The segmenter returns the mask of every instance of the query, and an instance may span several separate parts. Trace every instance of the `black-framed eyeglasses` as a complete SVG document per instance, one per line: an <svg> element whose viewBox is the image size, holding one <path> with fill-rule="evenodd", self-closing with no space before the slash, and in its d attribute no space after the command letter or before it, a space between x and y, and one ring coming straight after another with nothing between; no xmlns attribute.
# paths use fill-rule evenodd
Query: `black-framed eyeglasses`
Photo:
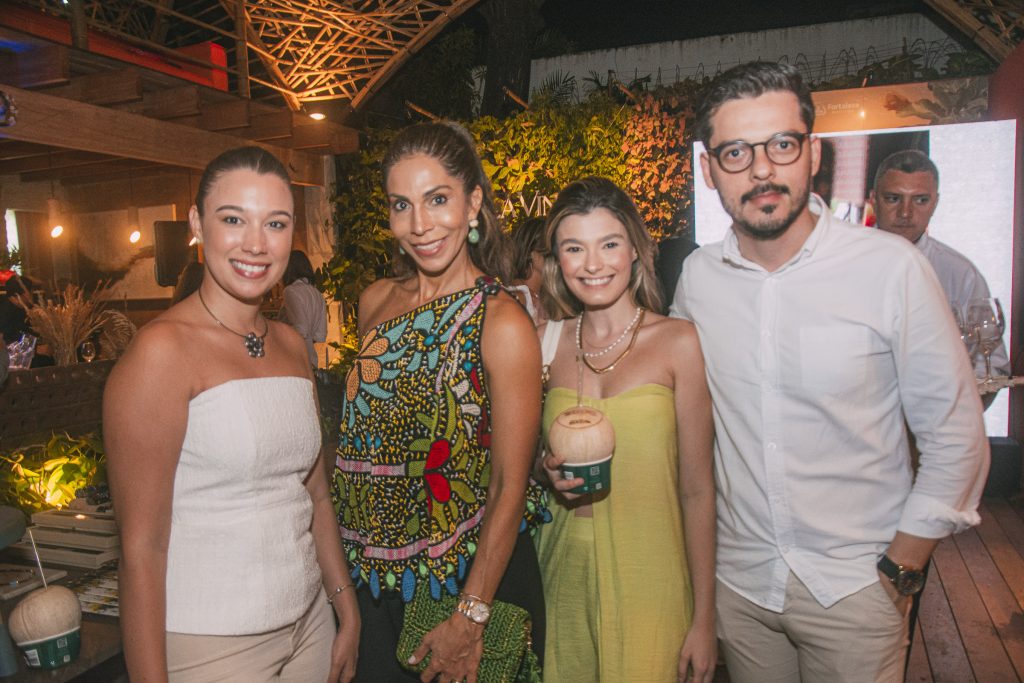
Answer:
<svg viewBox="0 0 1024 683"><path fill-rule="evenodd" d="M766 156L775 165L790 165L799 159L802 153L803 143L810 135L809 133L781 132L763 142L751 143L741 140L725 142L709 150L709 154L715 158L723 170L729 173L737 173L747 170L753 163L755 156L755 148L759 146L764 148Z"/></svg>

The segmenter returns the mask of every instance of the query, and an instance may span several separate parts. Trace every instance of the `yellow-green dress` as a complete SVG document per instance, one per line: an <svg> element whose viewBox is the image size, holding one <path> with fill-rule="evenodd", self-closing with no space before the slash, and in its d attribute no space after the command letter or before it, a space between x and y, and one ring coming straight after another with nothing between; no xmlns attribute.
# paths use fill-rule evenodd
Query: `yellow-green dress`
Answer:
<svg viewBox="0 0 1024 683"><path fill-rule="evenodd" d="M692 619L692 590L687 566L679 494L675 411L673 390L661 385L645 384L604 400L584 398L583 403L603 410L615 428L616 442L609 493L593 503L593 517L579 517L551 495L548 502L554 519L540 530L537 540L546 603L547 627L544 680L548 683L591 681L608 683L676 681L679 651ZM559 387L548 391L543 414L544 438L557 415L577 402L574 391Z"/></svg>

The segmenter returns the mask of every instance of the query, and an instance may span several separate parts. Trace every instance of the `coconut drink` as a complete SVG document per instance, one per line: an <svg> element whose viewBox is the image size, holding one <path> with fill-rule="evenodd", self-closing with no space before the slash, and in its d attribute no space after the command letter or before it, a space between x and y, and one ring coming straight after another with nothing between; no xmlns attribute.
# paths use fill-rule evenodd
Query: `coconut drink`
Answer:
<svg viewBox="0 0 1024 683"><path fill-rule="evenodd" d="M564 479L582 478L585 482L569 491L573 493L581 494L605 491L610 488L611 461L615 447L614 429L609 419L598 409L586 406L577 405L562 412L556 417L549 430L548 443L552 453L564 459L560 469Z"/></svg>
<svg viewBox="0 0 1024 683"><path fill-rule="evenodd" d="M64 586L50 586L30 592L12 611L8 621L9 630L15 642L23 652L27 664L30 668L53 669L69 663L78 656L80 644L81 607L74 592Z"/></svg>

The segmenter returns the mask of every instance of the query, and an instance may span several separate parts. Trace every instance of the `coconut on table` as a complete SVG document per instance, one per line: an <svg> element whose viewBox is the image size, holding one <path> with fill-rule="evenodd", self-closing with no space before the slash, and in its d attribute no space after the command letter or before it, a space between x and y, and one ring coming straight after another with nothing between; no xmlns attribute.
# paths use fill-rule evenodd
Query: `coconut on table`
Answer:
<svg viewBox="0 0 1024 683"><path fill-rule="evenodd" d="M28 593L12 611L8 620L8 625L12 638L23 652L27 665L32 668L53 669L69 663L78 656L80 646L81 608L77 597L74 592L63 586L51 586Z"/></svg>

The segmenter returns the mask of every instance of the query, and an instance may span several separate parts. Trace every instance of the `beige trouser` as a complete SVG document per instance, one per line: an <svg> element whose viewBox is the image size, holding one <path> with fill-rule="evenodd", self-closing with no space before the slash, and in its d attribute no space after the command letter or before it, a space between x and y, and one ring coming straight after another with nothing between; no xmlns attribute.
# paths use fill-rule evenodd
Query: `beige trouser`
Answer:
<svg viewBox="0 0 1024 683"><path fill-rule="evenodd" d="M822 607L799 580L790 572L782 614L762 608L739 595L721 582L717 582L717 614L718 634L731 681L735 683L898 683L903 681L907 636L907 618L910 601L905 599L903 609L897 607L880 584L875 583L827 608Z"/></svg>
<svg viewBox="0 0 1024 683"><path fill-rule="evenodd" d="M166 641L170 683L218 683L222 682L255 683L272 682L315 683L326 681L330 670L330 654L335 632L335 624L328 604L322 594L317 596L310 608L296 623L268 633L239 636L215 636L168 633Z"/></svg>

